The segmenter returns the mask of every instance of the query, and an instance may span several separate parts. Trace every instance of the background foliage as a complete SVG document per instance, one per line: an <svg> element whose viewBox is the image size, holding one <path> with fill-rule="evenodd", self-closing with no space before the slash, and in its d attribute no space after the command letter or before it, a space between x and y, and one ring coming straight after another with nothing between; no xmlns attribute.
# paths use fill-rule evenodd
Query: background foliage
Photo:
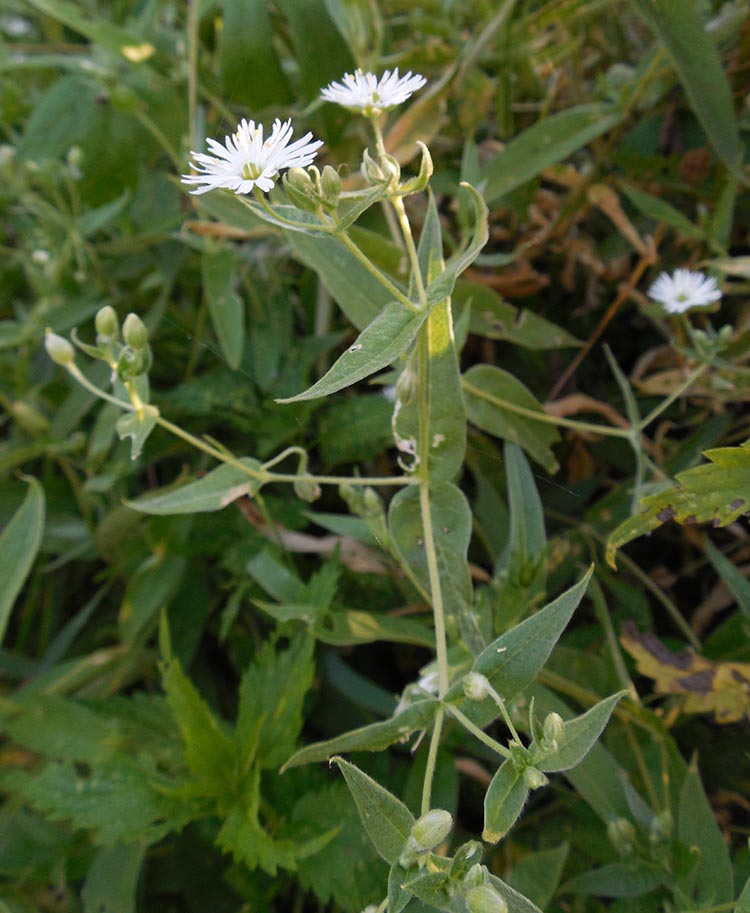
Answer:
<svg viewBox="0 0 750 913"><path fill-rule="evenodd" d="M747 485L748 311L747 66L750 38L747 3L592 0L397 3L356 0L196 3L5 0L1 15L0 395L5 439L0 446L2 746L0 750L0 904L9 911L251 910L358 909L381 900L386 876L342 778L318 763L277 771L297 748L391 716L401 691L423 675L433 641L426 605L379 543L383 505L331 490L312 506L278 486L212 513L143 513L127 502L214 469L213 463L157 428L136 460L114 431L118 413L71 382L42 352L44 327L91 339L93 314L105 304L140 314L151 332L153 400L183 427L263 460L292 442L308 448L315 472L383 474L394 466L390 403L380 386L364 384L322 400L275 404L309 386L385 304L379 290L331 255L323 264L304 238L258 223L225 197L187 198L177 178L206 135L221 137L244 115L267 121L289 113L326 142L325 155L354 174L366 134L343 112L317 100L320 87L354 67L414 69L428 77L428 89L388 125L386 143L405 168L416 167L417 139L431 145L438 213L448 254L472 216L458 181L478 186L490 210L490 243L455 288L454 307L471 426L463 489L472 507L470 570L494 637L512 629L596 564L589 593L544 669L517 704L577 715L621 687L629 691L602 741L578 768L532 796L508 838L485 857L492 871L546 910L730 910L748 876L747 757L750 597L746 504L723 510ZM724 281L725 297L713 323L732 325L727 347L636 439L630 432L685 380L685 328L654 312L643 291L659 269L709 265ZM456 727L439 754L435 803L458 814L458 837L478 839L494 756ZM417 813L426 750L399 744L387 753L355 755L357 764ZM374 209L354 232L383 270L399 275L399 256ZM713 465L732 469L727 495L695 481ZM617 553L617 573L605 561L606 540L623 543L654 529ZM718 519L722 528L664 523L666 509L680 521ZM578 419L620 430L619 436L564 424ZM428 212L417 199L410 213L418 225ZM107 366L95 365L90 378L105 384Z"/></svg>

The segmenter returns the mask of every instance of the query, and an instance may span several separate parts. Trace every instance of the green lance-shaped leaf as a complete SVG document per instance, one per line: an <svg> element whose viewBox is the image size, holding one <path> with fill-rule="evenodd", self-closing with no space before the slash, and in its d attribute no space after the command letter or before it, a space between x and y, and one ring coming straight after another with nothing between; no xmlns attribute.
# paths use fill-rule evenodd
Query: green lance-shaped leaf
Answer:
<svg viewBox="0 0 750 913"><path fill-rule="evenodd" d="M357 806L361 820L371 840L381 857L392 865L397 862L406 844L415 821L414 817L406 806L397 798L356 767L343 759L337 757L332 759L338 766L345 778Z"/></svg>
<svg viewBox="0 0 750 913"><path fill-rule="evenodd" d="M430 479L453 479L463 465L466 443L466 418L450 301L447 299L433 306L426 324L421 331L425 338L420 338L420 353L426 360L423 392L427 395L427 428L420 433L420 391L416 391L407 401L397 400L394 413L393 428L397 444L408 453L416 453L417 463L421 465L426 461ZM418 252L422 276L427 283L444 269L440 223L434 199L431 195L427 215L420 239Z"/></svg>
<svg viewBox="0 0 750 913"><path fill-rule="evenodd" d="M0 536L0 579L3 583L0 587L0 643L2 643L13 605L28 575L41 543L45 520L45 500L43 488L36 479L28 478L29 487L24 500Z"/></svg>
<svg viewBox="0 0 750 913"><path fill-rule="evenodd" d="M694 224L679 210L660 198L625 184L619 184L620 188L633 205L650 218L659 222L663 222L678 231L686 237L696 240L702 240L706 237L704 230Z"/></svg>
<svg viewBox="0 0 750 913"><path fill-rule="evenodd" d="M652 891L667 879L664 868L642 861L632 863L616 863L586 872L573 878L561 887L560 893L572 893L617 898L630 898L642 896Z"/></svg>
<svg viewBox="0 0 750 913"><path fill-rule="evenodd" d="M432 908L450 913L466 913L467 907L464 891L457 890L448 873L438 871L421 874L405 883L404 889ZM487 883L506 904L508 913L542 913L534 903L494 875L487 874Z"/></svg>
<svg viewBox="0 0 750 913"><path fill-rule="evenodd" d="M225 248L207 251L203 254L201 262L203 283L209 314L223 354L231 368L236 370L239 366L243 352L245 336L245 318L244 303L234 289L235 279L235 255L233 250Z"/></svg>
<svg viewBox="0 0 750 913"><path fill-rule="evenodd" d="M429 486L429 501L435 550L443 600L447 616L455 622L467 646L476 654L484 645L473 610L473 588L467 558L472 526L471 510L462 491L450 482L440 481ZM389 510L389 529L399 554L423 585L426 591L430 593L430 580L424 540L424 531L419 492L411 489L401 490L392 500Z"/></svg>
<svg viewBox="0 0 750 913"><path fill-rule="evenodd" d="M135 913L139 877L148 842L143 840L132 843L121 843L99 849L92 861L82 891L84 913Z"/></svg>
<svg viewBox="0 0 750 913"><path fill-rule="evenodd" d="M434 700L425 700L412 705L389 719L364 726L328 740L309 745L294 754L283 766L281 771L304 764L323 761L340 752L361 751L382 751L394 743L403 741L416 731L428 728L434 719L439 703Z"/></svg>
<svg viewBox="0 0 750 913"><path fill-rule="evenodd" d="M484 799L484 828L482 837L486 842L496 843L510 830L520 814L530 791L524 780L523 771L514 764L513 759L505 760L494 776Z"/></svg>
<svg viewBox="0 0 750 913"><path fill-rule="evenodd" d="M510 701L532 683L545 663L584 594L593 570L592 566L579 582L535 614L499 637L476 658L472 670L487 677L495 690L505 701ZM463 701L463 687L461 681L451 688L447 696L448 701L462 701L462 711L476 724L483 728L499 716L497 705L490 697L480 701Z"/></svg>
<svg viewBox="0 0 750 913"><path fill-rule="evenodd" d="M131 439L131 459L135 460L140 454L147 439L156 426L159 413L158 407L150 405L144 405L139 410L125 413L117 421L115 427L120 440Z"/></svg>
<svg viewBox="0 0 750 913"><path fill-rule="evenodd" d="M467 414L470 421L482 430L523 447L535 461L552 473L557 471L558 465L550 446L559 440L559 434L553 425L529 417L514 410L514 406L523 411L539 414L543 419L547 415L538 401L528 389L510 373L490 365L477 365L467 370L462 382L466 403Z"/></svg>
<svg viewBox="0 0 750 913"><path fill-rule="evenodd" d="M218 511L244 495L252 496L261 488L261 483L234 466L223 465L213 470L200 479L164 493L146 496L125 503L134 509L149 514L162 515L187 514ZM239 461L256 471L260 469L259 461L249 458L243 458Z"/></svg>
<svg viewBox="0 0 750 913"><path fill-rule="evenodd" d="M484 198L490 205L520 186L538 176L546 168L561 161L619 123L624 115L610 105L600 104L591 104L568 109L539 121L516 137L496 156L485 165L482 174L485 183Z"/></svg>
<svg viewBox="0 0 750 913"><path fill-rule="evenodd" d="M748 878L737 901L735 909L735 913L750 913L750 876Z"/></svg>
<svg viewBox="0 0 750 913"><path fill-rule="evenodd" d="M547 754L534 765L546 773L566 771L578 765L591 749L608 722L618 702L627 692L623 691L604 699L582 715L566 722L563 737L559 742L557 750Z"/></svg>
<svg viewBox="0 0 750 913"><path fill-rule="evenodd" d="M391 302L385 309L359 336L354 344L350 346L325 375L309 389L296 396L276 401L282 403L289 403L327 396L352 385L392 363L408 348L427 316L426 312L413 312L399 302Z"/></svg>
<svg viewBox="0 0 750 913"><path fill-rule="evenodd" d="M451 295L457 279L464 271L477 257L486 243L489 235L488 224L488 209L482 197L476 189L466 182L462 182L461 186L467 189L471 196L474 218L474 228L471 239L464 248L448 260L443 270L434 280L430 282L426 290L428 304L433 305L443 300Z"/></svg>
<svg viewBox="0 0 750 913"><path fill-rule="evenodd" d="M693 108L711 143L730 168L734 168L739 164L742 154L742 146L738 132L730 86L724 74L716 48L702 21L696 0L675 3L671 0L632 0L634 6L666 47Z"/></svg>
<svg viewBox="0 0 750 913"><path fill-rule="evenodd" d="M636 537L646 534L672 518L681 524L710 522L715 526L727 526L750 508L750 445L712 449L703 453L710 462L677 474L675 483L662 491L641 500L643 511L627 520L615 529L608 540L606 555L608 563L614 568L616 550Z"/></svg>
<svg viewBox="0 0 750 913"><path fill-rule="evenodd" d="M696 767L692 764L687 771L682 785L677 816L677 837L694 852L699 851L698 865L677 881L686 896L696 897L696 908L719 906L730 902L734 897L733 872L730 854L705 793Z"/></svg>

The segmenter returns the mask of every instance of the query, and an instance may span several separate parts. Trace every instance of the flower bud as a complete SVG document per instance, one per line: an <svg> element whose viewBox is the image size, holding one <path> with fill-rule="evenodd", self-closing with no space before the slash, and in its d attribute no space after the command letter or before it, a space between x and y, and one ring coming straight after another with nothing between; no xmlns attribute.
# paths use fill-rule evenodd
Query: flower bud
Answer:
<svg viewBox="0 0 750 913"><path fill-rule="evenodd" d="M148 347L141 349L134 349L129 346L125 346L122 350L117 361L116 372L121 380L131 380L137 376L147 373L151 365L152 360L150 350Z"/></svg>
<svg viewBox="0 0 750 913"><path fill-rule="evenodd" d="M286 193L294 206L305 211L313 212L318 208L319 202L318 192L312 178L305 169L297 167L291 169L284 175L283 182Z"/></svg>
<svg viewBox="0 0 750 913"><path fill-rule="evenodd" d="M669 839L673 830L673 821L672 816L669 810L664 810L654 818L650 826L649 841L653 844L659 844Z"/></svg>
<svg viewBox="0 0 750 913"><path fill-rule="evenodd" d="M483 846L477 841L468 841L459 848L456 852L451 863L450 874L452 880L457 881L464 881L468 877L468 873L474 868L478 866L483 854Z"/></svg>
<svg viewBox="0 0 750 913"><path fill-rule="evenodd" d="M75 352L73 347L69 341L63 337L47 329L45 337L45 348L50 358L57 364L66 367L74 363L75 357Z"/></svg>
<svg viewBox="0 0 750 913"><path fill-rule="evenodd" d="M453 824L453 819L449 812L441 809L432 809L416 821L411 830L411 837L420 851L428 851L434 849L442 843L451 831Z"/></svg>
<svg viewBox="0 0 750 913"><path fill-rule="evenodd" d="M386 177L378 164L371 157L367 149L364 150L361 170L364 178L371 184L381 184L386 181Z"/></svg>
<svg viewBox="0 0 750 913"><path fill-rule="evenodd" d="M146 348L148 345L148 332L141 318L131 312L126 317L122 328L123 338L126 344L132 348L137 350Z"/></svg>
<svg viewBox="0 0 750 913"><path fill-rule="evenodd" d="M362 493L363 505L367 514L376 515L383 513L383 504L382 500L375 490L371 487L368 486L364 488Z"/></svg>
<svg viewBox="0 0 750 913"><path fill-rule="evenodd" d="M310 478L302 477L295 480L293 486L295 494L302 500L308 503L312 503L321 497L321 488L319 484Z"/></svg>
<svg viewBox="0 0 750 913"><path fill-rule="evenodd" d="M480 701L491 695L493 689L488 679L484 675L474 672L470 672L463 678L463 689L465 697L472 701Z"/></svg>
<svg viewBox="0 0 750 913"><path fill-rule="evenodd" d="M607 835L610 842L619 854L623 856L630 855L634 848L636 837L635 829L632 823L624 818L620 817L615 819L610 820L607 825Z"/></svg>
<svg viewBox="0 0 750 913"><path fill-rule="evenodd" d="M395 184L400 178L400 166L397 160L392 155L384 154L380 156L379 164L384 176L389 184Z"/></svg>
<svg viewBox="0 0 750 913"><path fill-rule="evenodd" d="M407 405L413 401L417 393L418 387L418 379L417 374L411 363L408 363L400 375L396 384L396 398L403 405Z"/></svg>
<svg viewBox="0 0 750 913"><path fill-rule="evenodd" d="M508 907L506 902L502 896L489 884L485 884L477 887L470 888L465 896L466 905L470 913L507 913Z"/></svg>
<svg viewBox="0 0 750 913"><path fill-rule="evenodd" d="M332 167L328 165L324 167L320 183L323 201L327 206L336 207L341 191L341 180L337 171Z"/></svg>
<svg viewBox="0 0 750 913"><path fill-rule="evenodd" d="M533 766L525 767L523 774L523 779L526 786L531 790L535 790L544 786L549 782L548 778L539 770Z"/></svg>
<svg viewBox="0 0 750 913"><path fill-rule="evenodd" d="M97 340L101 345L106 345L116 340L119 333L119 321L116 313L113 307L106 305L99 310L95 317L95 325L98 335Z"/></svg>
<svg viewBox="0 0 750 913"><path fill-rule="evenodd" d="M476 862L467 871L462 880L463 885L466 890L478 887L487 883L489 874L486 866Z"/></svg>
<svg viewBox="0 0 750 913"><path fill-rule="evenodd" d="M545 718L543 726L543 739L544 747L549 752L556 752L559 746L559 742L563 739L565 731L565 724L562 718L559 714L552 712Z"/></svg>

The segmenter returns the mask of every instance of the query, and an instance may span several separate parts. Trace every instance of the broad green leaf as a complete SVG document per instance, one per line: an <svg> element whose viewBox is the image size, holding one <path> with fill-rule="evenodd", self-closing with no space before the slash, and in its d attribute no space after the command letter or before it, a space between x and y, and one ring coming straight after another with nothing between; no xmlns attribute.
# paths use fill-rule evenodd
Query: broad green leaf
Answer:
<svg viewBox="0 0 750 913"><path fill-rule="evenodd" d="M565 843L552 849L536 851L514 863L509 878L509 885L543 909L547 909L555 895L569 852L569 844Z"/></svg>
<svg viewBox="0 0 750 913"><path fill-rule="evenodd" d="M112 52L127 59L131 63L137 64L147 60L155 53L155 48L137 35L112 23L104 18L100 18L76 4L62 0L30 0L31 5L40 12L60 22Z"/></svg>
<svg viewBox="0 0 750 913"><path fill-rule="evenodd" d="M206 474L203 478L163 493L155 495L148 495L126 503L134 509L149 514L164 515L201 513L220 510L239 498L248 495L252 497L260 488L260 482L233 466L223 465ZM260 464L254 458L243 458L239 461L254 470L260 470Z"/></svg>
<svg viewBox="0 0 750 913"><path fill-rule="evenodd" d="M24 500L0 536L0 579L3 583L0 587L0 643L2 643L14 603L30 571L41 543L45 520L45 498L43 488L36 479L28 478L29 487Z"/></svg>
<svg viewBox="0 0 750 913"><path fill-rule="evenodd" d="M167 607L179 587L186 569L187 561L183 556L173 554L164 549L159 549L134 570L128 581L121 605L118 620L119 634L124 644L132 646L138 636L158 614L163 609Z"/></svg>
<svg viewBox="0 0 750 913"><path fill-rule="evenodd" d="M397 798L352 764L338 757L332 759L343 773L356 804L363 824L372 842L383 859L391 865L396 864L404 849L415 821L414 817L405 805Z"/></svg>
<svg viewBox="0 0 750 913"><path fill-rule="evenodd" d="M202 278L209 314L220 345L221 351L230 367L236 370L239 366L243 354L245 335L245 316L244 303L234 289L235 279L235 254L230 248L205 251L201 259Z"/></svg>
<svg viewBox="0 0 750 913"><path fill-rule="evenodd" d="M582 342L566 330L526 308L520 309L504 301L497 293L487 286L465 280L459 279L454 290L454 300L470 308L470 332L492 339L503 340L531 350L557 350L563 348L580 346Z"/></svg>
<svg viewBox="0 0 750 913"><path fill-rule="evenodd" d="M659 197L654 196L634 187L621 183L619 187L632 204L647 216L655 221L662 222L677 230L686 237L697 240L704 240L705 232L699 227L695 225L680 211Z"/></svg>
<svg viewBox="0 0 750 913"><path fill-rule="evenodd" d="M742 155L742 146L738 132L730 86L723 71L717 50L703 23L696 0L675 3L671 0L632 0L633 4L667 49L696 114L713 146L731 170L739 165Z"/></svg>
<svg viewBox="0 0 750 913"><path fill-rule="evenodd" d="M591 749L608 722L618 702L627 693L623 691L604 699L579 717L565 722L565 731L556 751L545 756L536 766L545 773L566 771L578 765Z"/></svg>
<svg viewBox="0 0 750 913"><path fill-rule="evenodd" d="M463 493L454 484L442 481L430 485L428 496L432 530L443 604L448 617L454 619L467 646L474 653L480 652L484 645L473 608L473 588L467 558L472 526L471 510ZM419 580L427 593L431 592L429 571L424 541L425 537L420 492L406 487L394 497L389 508L389 527L393 541L402 559Z"/></svg>
<svg viewBox="0 0 750 913"><path fill-rule="evenodd" d="M77 227L84 237L90 237L114 220L129 204L132 194L128 189L113 201L87 210L75 220Z"/></svg>
<svg viewBox="0 0 750 913"><path fill-rule="evenodd" d="M227 790L227 784L234 773L238 755L234 742L187 677L176 658L163 665L162 678L166 697L184 741L186 762L192 774L201 781L208 793L220 795Z"/></svg>
<svg viewBox="0 0 750 913"><path fill-rule="evenodd" d="M581 874L566 882L561 888L561 893L572 893L617 898L639 897L652 891L666 881L667 875L663 868L642 861L632 863L626 862L610 864Z"/></svg>
<svg viewBox="0 0 750 913"><path fill-rule="evenodd" d="M506 759L494 776L484 798L484 827L482 837L487 842L496 843L506 835L519 816L529 794L529 788L524 782L523 771L518 769L511 759Z"/></svg>
<svg viewBox="0 0 750 913"><path fill-rule="evenodd" d="M540 404L530 391L510 373L491 365L475 365L466 372L462 381L468 418L475 425L485 431L498 437L518 444L526 450L532 458L551 473L557 472L558 464L550 447L559 440L559 435L553 424L546 421L546 414ZM539 415L541 419L535 419L533 415Z"/></svg>
<svg viewBox="0 0 750 913"><path fill-rule="evenodd" d="M594 568L590 568L579 582L535 614L499 637L476 658L472 670L486 676L500 696L508 702L530 685L544 665L585 592ZM461 710L482 728L498 717L497 705L488 698L480 702L464 700ZM462 683L456 683L448 693L446 700L463 700Z"/></svg>
<svg viewBox="0 0 750 913"><path fill-rule="evenodd" d="M734 897L733 874L729 851L705 793L696 767L692 765L687 770L682 787L677 815L677 836L693 852L697 851L699 858L697 866L677 883L687 896L695 896L697 909L703 906L716 906L731 902Z"/></svg>
<svg viewBox="0 0 750 913"><path fill-rule="evenodd" d="M318 274L321 282L339 305L346 316L357 329L362 330L374 320L392 300L392 293L368 271L338 239L327 237L316 237L286 231L286 238L295 257Z"/></svg>
<svg viewBox="0 0 750 913"><path fill-rule="evenodd" d="M623 115L611 106L597 103L567 109L539 121L509 142L503 150L486 164L483 170L485 185L483 194L487 203L491 205L518 187L536 177L546 168L567 158L573 153L621 122Z"/></svg>
<svg viewBox="0 0 750 913"><path fill-rule="evenodd" d="M426 290L428 303L432 305L439 303L450 296L458 278L463 272L477 257L486 243L489 235L487 206L478 191L468 183L462 182L461 186L467 189L471 196L474 220L474 228L472 236L464 248L449 259L441 273L429 283Z"/></svg>
<svg viewBox="0 0 750 913"><path fill-rule="evenodd" d="M278 106L288 103L290 96L288 82L282 70L274 45L274 36L269 7L265 0L226 0L223 4L223 20L219 35L218 58L223 96L237 104L249 106L255 111L273 104Z"/></svg>
<svg viewBox="0 0 750 913"><path fill-rule="evenodd" d="M642 511L618 526L611 534L607 544L606 559L613 568L617 549L639 536L646 534L671 519L683 524L709 522L716 526L725 526L750 509L750 446L744 444L740 446L713 449L703 453L709 462L677 474L674 484L659 492L641 500Z"/></svg>
<svg viewBox="0 0 750 913"><path fill-rule="evenodd" d="M302 707L312 682L314 672L313 653L314 640L304 635L295 637L288 650L279 651L270 643L265 643L241 679L235 739L240 753L244 755L247 742L258 739L257 760L261 768L278 768L294 748L303 723Z"/></svg>
<svg viewBox="0 0 750 913"><path fill-rule="evenodd" d="M84 913L135 913L138 882L147 846L146 842L142 840L130 843L120 843L100 849L94 857L88 872L82 891Z"/></svg>
<svg viewBox="0 0 750 913"><path fill-rule="evenodd" d="M154 406L146 404L138 411L127 412L118 419L115 426L118 435L121 440L131 438L131 459L135 460L141 453L147 439L156 426L159 410Z"/></svg>
<svg viewBox="0 0 750 913"><path fill-rule="evenodd" d="M508 542L496 565L495 575L499 589L497 594L498 614L501 626L507 628L528 611L529 606L534 605L537 599L543 596L546 582L547 546L543 509L533 474L521 448L506 441L503 449L507 482L510 522Z"/></svg>
<svg viewBox="0 0 750 913"><path fill-rule="evenodd" d="M413 899L413 895L408 892L402 887L405 882L409 880L409 875L406 869L396 862L389 870L388 885L388 913L400 913L409 903Z"/></svg>
<svg viewBox="0 0 750 913"><path fill-rule="evenodd" d="M412 705L389 719L364 726L328 740L307 746L293 755L283 766L282 771L299 765L327 760L333 755L341 752L362 751L381 751L393 744L404 740L415 731L428 728L434 718L439 704L434 700L424 700Z"/></svg>
<svg viewBox="0 0 750 913"><path fill-rule="evenodd" d="M413 312L399 302L391 302L359 336L354 344L350 346L325 375L306 391L298 395L276 401L284 404L327 396L352 385L390 364L406 351L427 316L426 312Z"/></svg>
<svg viewBox="0 0 750 913"><path fill-rule="evenodd" d="M444 300L433 307L419 340L420 353L427 361L423 383L427 399L427 424L420 434L420 398L418 393L407 402L397 400L393 417L393 434L399 449L413 457L415 467L427 461L430 479L453 479L462 467L466 445L466 428L465 413L451 307L449 300ZM420 238L418 252L421 274L427 284L444 270L440 221L434 199L430 194L427 214ZM416 291L412 282L409 295L416 297Z"/></svg>

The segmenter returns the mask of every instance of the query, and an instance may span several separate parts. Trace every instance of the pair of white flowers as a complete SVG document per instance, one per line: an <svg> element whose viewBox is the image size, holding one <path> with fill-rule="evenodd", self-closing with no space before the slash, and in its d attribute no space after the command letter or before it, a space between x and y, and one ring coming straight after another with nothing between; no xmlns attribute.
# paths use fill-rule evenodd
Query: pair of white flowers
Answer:
<svg viewBox="0 0 750 913"><path fill-rule="evenodd" d="M247 194L257 188L266 193L271 190L280 171L284 169L309 167L323 141L313 140L310 132L290 144L293 132L290 119L283 123L277 118L270 134L265 140L263 125L243 119L235 133L226 137L223 145L209 138L207 144L214 155L192 152L193 166L198 173L181 176L184 183L197 186L192 194L202 194L215 189L229 189L238 194ZM397 69L386 71L379 80L374 74L358 70L354 73L345 75L342 82L333 82L320 92L323 98L370 117L377 117L384 111L401 104L427 83L423 76L409 72L401 78Z"/></svg>

